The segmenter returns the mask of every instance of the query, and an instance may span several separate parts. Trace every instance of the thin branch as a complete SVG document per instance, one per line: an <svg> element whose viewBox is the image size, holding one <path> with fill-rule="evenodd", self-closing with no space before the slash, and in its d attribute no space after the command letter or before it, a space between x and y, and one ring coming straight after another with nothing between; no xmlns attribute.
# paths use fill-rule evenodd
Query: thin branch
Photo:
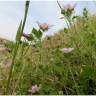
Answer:
<svg viewBox="0 0 96 96"><path fill-rule="evenodd" d="M62 8L58 0L57 1L57 3L60 8L61 10Z"/></svg>

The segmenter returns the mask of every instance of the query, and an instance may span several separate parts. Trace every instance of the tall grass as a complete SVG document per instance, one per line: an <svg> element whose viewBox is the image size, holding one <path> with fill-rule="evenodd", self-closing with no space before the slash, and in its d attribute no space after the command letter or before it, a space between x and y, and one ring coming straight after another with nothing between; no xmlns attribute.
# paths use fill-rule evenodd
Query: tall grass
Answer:
<svg viewBox="0 0 96 96"><path fill-rule="evenodd" d="M8 82L7 82L5 94L9 94L8 93L10 89L10 84L12 75L12 71L15 63L15 60L18 50L21 38L21 36L22 36L25 25L27 17L28 10L29 6L29 1L26 1L25 8L25 13L23 22L23 24L21 20L17 33L16 40L16 45L15 45L13 57L11 66L8 79Z"/></svg>
<svg viewBox="0 0 96 96"><path fill-rule="evenodd" d="M9 76L8 76L7 72L4 72L5 77L8 77L8 80L6 85L6 89L4 94L14 94L18 95L23 94L21 95L35 94L44 95L42 94L53 95L83 95L88 94L86 95L92 94L96 94L96 63L96 37L95 33L96 27L96 16L90 16L86 8L84 8L83 12L83 16L75 16L73 13L75 9L75 6L70 6L68 5L64 8L57 2L61 10L61 14L63 15L64 21L66 18L66 22L68 26L68 27L61 30L53 36L45 37L42 41L42 36L45 31L50 27L46 24L42 24L38 23L39 27L39 30L32 28L32 30L30 34L26 34L23 32L24 30L25 25L29 6L29 1L26 1L25 8L25 14L23 22L21 21L17 32L16 39L16 43L12 45L8 44L9 46L7 47L13 48L12 63L9 70ZM21 37L23 36L25 40L21 42ZM68 48L72 48L75 50L72 50L68 52ZM5 87L4 85L3 85L5 81L3 80L1 85ZM34 86L35 88L35 92L33 92ZM29 45L28 42L32 42ZM67 49L67 53L66 51L65 49Z"/></svg>

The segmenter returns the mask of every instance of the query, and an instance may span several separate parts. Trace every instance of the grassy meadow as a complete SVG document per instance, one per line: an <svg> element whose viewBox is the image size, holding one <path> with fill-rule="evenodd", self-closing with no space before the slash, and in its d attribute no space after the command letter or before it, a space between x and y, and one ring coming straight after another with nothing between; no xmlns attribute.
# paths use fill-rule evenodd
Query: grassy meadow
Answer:
<svg viewBox="0 0 96 96"><path fill-rule="evenodd" d="M83 11L83 16L75 16L71 13L73 12L75 8L74 7L69 10L67 7L67 11L64 9L62 9L58 2L57 2L61 9L61 13L64 17L65 20L66 18L66 23L68 24L68 28L63 28L57 32L54 36L48 36L43 39L42 38L43 32L44 32L48 29L47 27L43 28L38 24L40 28L39 30L34 28L33 28L31 33L29 34L23 34L27 16L29 4L30 2L26 1L25 9L25 13L24 20L22 19L18 29L17 32L16 38L16 42L13 42L5 40L1 40L0 44L3 44L5 49L1 50L0 53L0 94L25 95L29 95L33 94L40 95L95 95L96 93L96 15L90 15L85 7ZM21 39L23 36L25 40L21 41ZM31 42L30 44L28 43Z"/></svg>

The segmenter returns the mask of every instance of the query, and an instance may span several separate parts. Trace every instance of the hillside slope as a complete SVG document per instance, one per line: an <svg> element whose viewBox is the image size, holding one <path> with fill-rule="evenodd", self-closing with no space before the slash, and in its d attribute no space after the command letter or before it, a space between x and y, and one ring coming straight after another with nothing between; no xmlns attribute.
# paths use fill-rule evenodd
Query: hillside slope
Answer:
<svg viewBox="0 0 96 96"><path fill-rule="evenodd" d="M74 94L78 94L82 95L86 94L96 94L96 17L95 15L93 16L89 16L89 17L86 23L82 18L78 18L78 21L72 26L68 29L61 30L53 36L47 37L43 40L41 49L34 46L29 46L21 44L18 51L15 62L14 67L10 89L10 92L12 92L12 94L32 94L28 91L33 85L40 86L40 90L35 94L41 94L39 95L45 94L54 95ZM0 83L0 87L4 92L6 86L7 78L9 72L10 66L6 67L0 67L1 69L0 76L2 77ZM71 52L67 53L59 50L63 48L73 48L75 49ZM6 56L7 60L11 60L12 58L12 52L7 54ZM10 49L11 48L13 47L9 43L9 46L7 45ZM6 61L6 59L4 60L2 61ZM1 63L4 64L1 61L0 65ZM10 62L9 65L11 64Z"/></svg>

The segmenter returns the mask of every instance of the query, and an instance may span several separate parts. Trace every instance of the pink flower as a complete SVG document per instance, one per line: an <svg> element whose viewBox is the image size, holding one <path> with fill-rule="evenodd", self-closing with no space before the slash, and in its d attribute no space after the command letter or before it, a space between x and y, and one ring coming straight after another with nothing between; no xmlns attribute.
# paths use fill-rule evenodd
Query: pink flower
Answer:
<svg viewBox="0 0 96 96"><path fill-rule="evenodd" d="M66 13L68 10L73 11L76 6L76 4L73 5L73 6L70 4L66 4L68 5L63 6L63 9Z"/></svg>
<svg viewBox="0 0 96 96"><path fill-rule="evenodd" d="M32 35L33 34L27 34L23 33L22 36L26 38L28 41L32 41L34 39Z"/></svg>
<svg viewBox="0 0 96 96"><path fill-rule="evenodd" d="M41 23L37 21L37 23L41 30L42 29L44 31L49 29L49 28L52 26L46 23Z"/></svg>
<svg viewBox="0 0 96 96"><path fill-rule="evenodd" d="M41 88L36 85L33 85L30 90L27 91L33 94L37 92L39 92L40 89Z"/></svg>
<svg viewBox="0 0 96 96"><path fill-rule="evenodd" d="M31 36L28 34L23 33L22 36L26 38L27 39Z"/></svg>
<svg viewBox="0 0 96 96"><path fill-rule="evenodd" d="M59 50L63 52L65 53L68 53L74 50L74 48L63 48Z"/></svg>

